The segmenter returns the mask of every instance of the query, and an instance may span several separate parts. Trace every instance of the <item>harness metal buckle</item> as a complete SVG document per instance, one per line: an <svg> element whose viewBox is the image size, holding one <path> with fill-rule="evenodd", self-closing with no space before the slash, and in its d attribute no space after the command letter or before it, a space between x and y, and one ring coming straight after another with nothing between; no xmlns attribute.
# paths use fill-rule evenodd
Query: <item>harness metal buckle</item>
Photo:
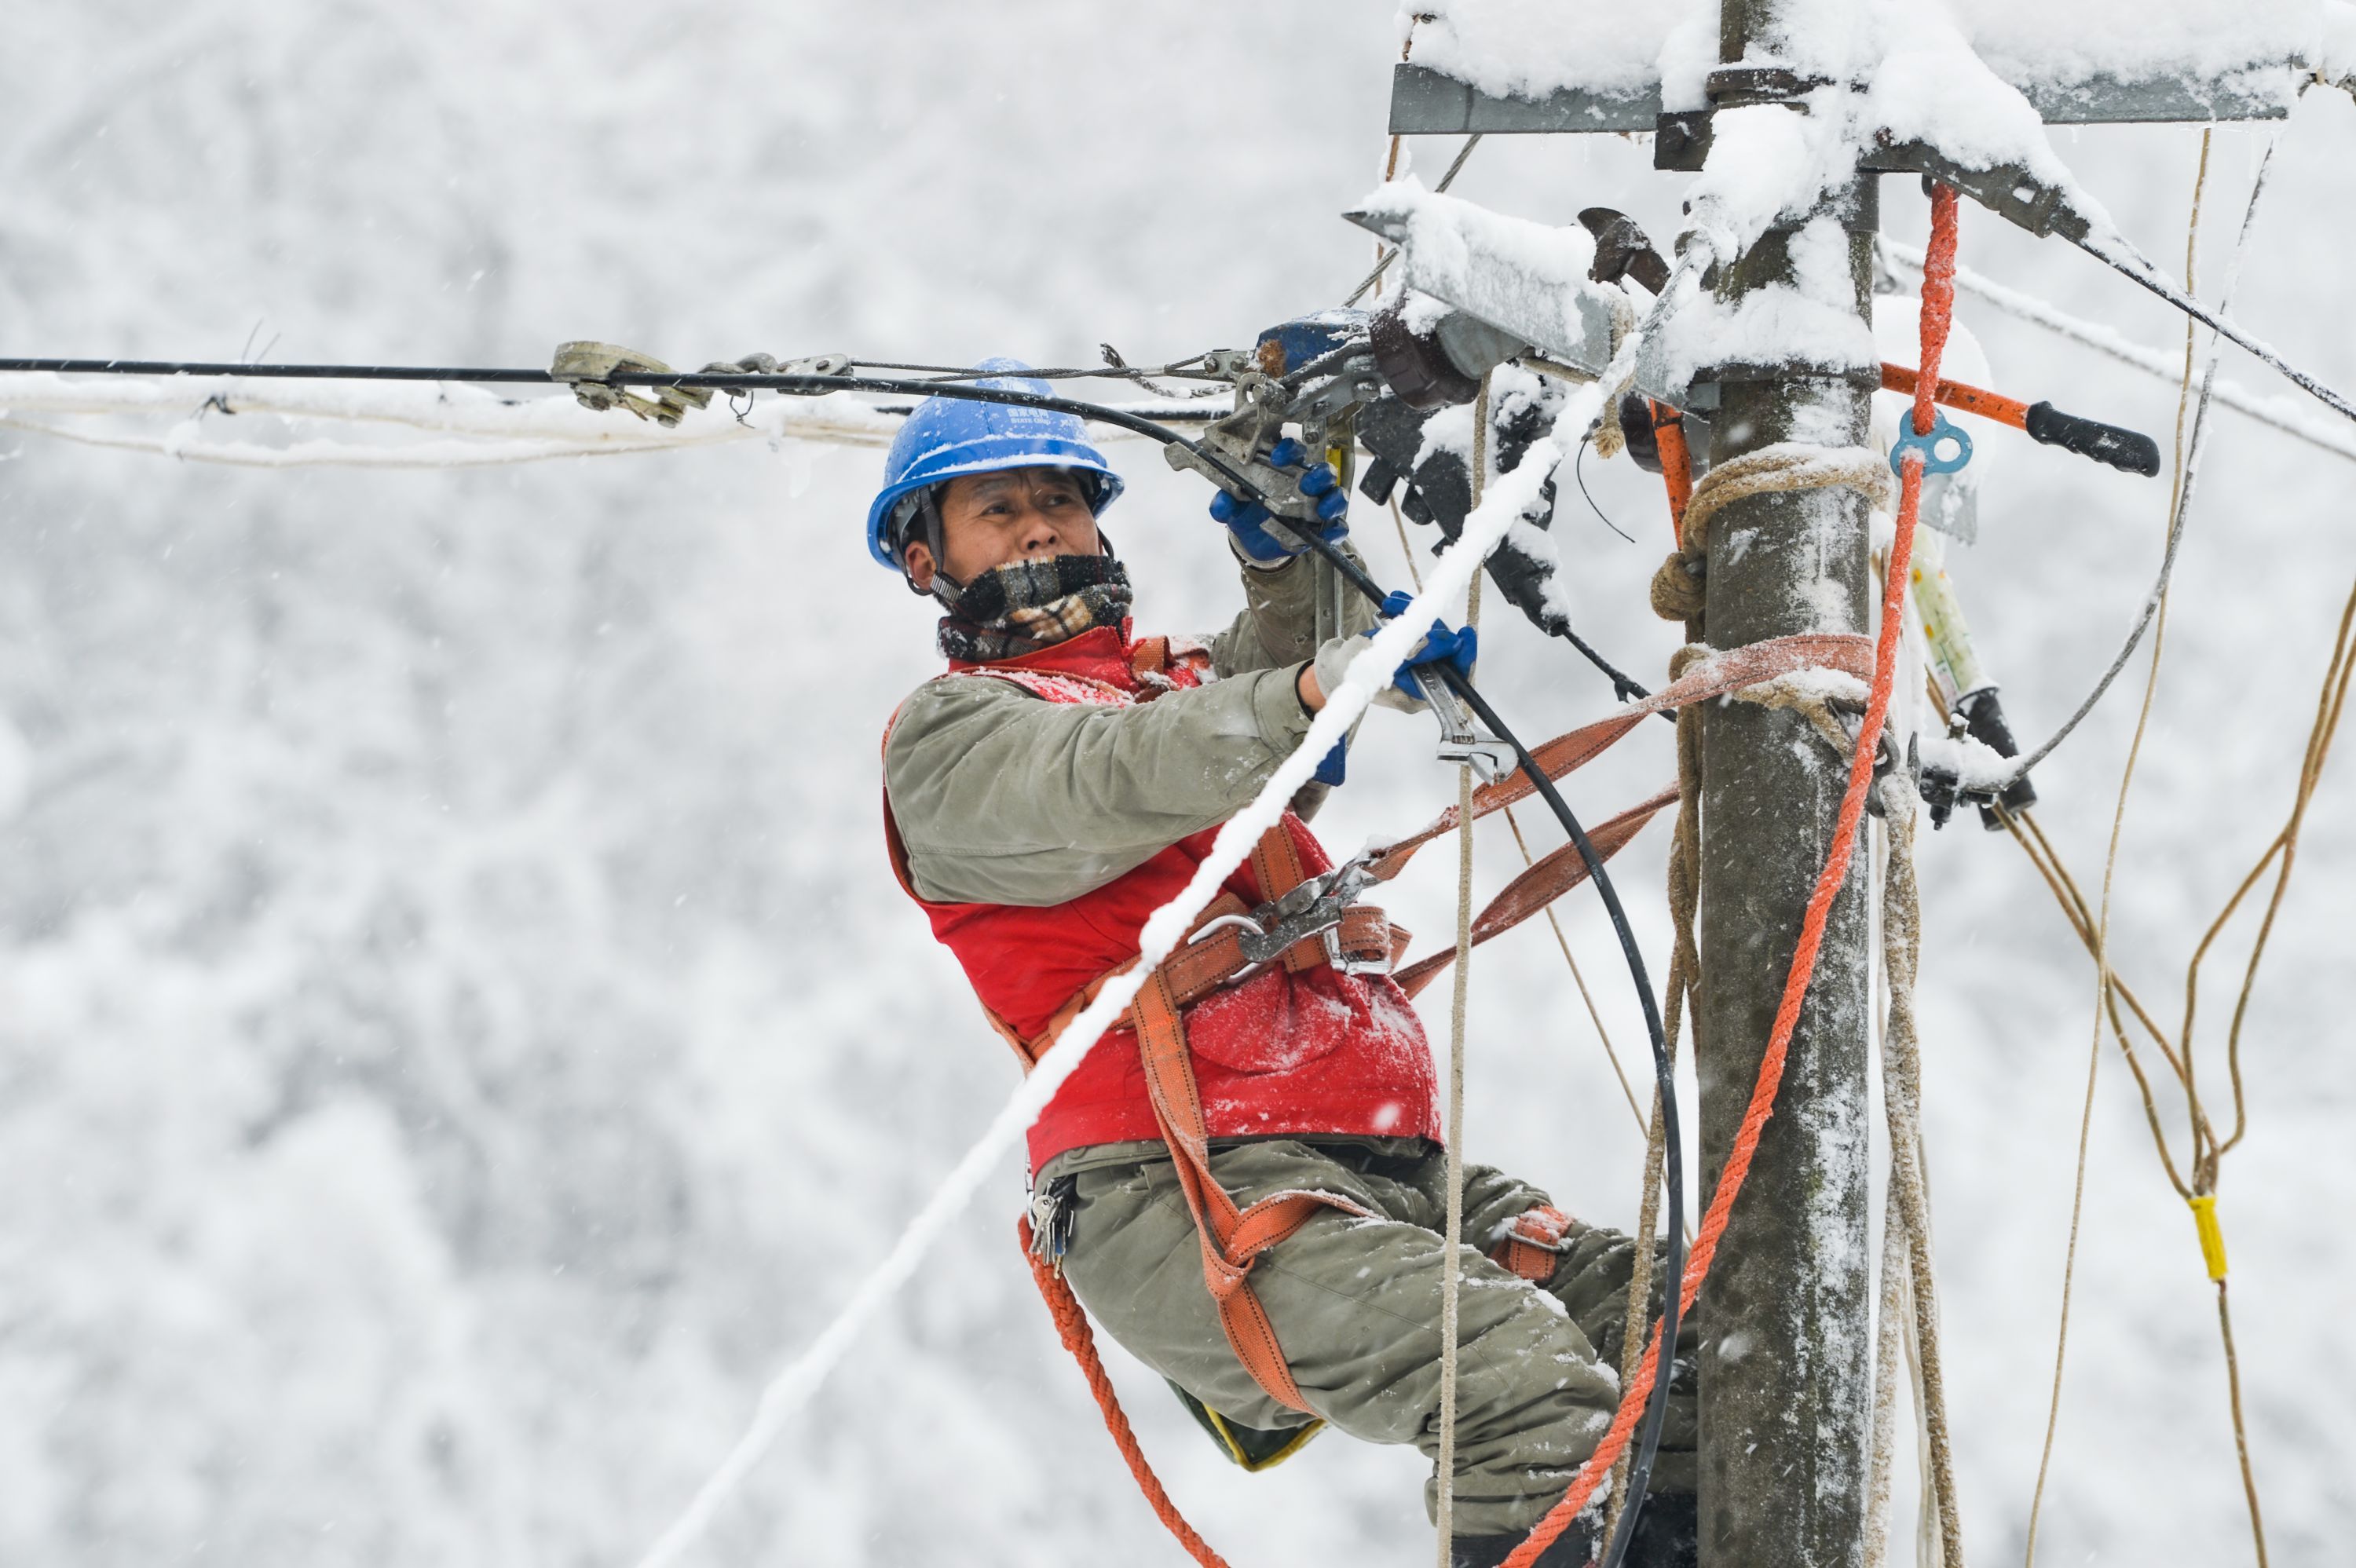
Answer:
<svg viewBox="0 0 2356 1568"><path fill-rule="evenodd" d="M1375 880L1364 856L1302 881L1292 890L1254 911L1252 919L1261 929L1242 938L1244 956L1253 961L1253 970L1277 958L1295 944L1312 938L1321 939L1331 965L1345 974L1387 971L1387 962L1378 965L1349 958L1340 948L1338 934L1344 910Z"/></svg>
<svg viewBox="0 0 2356 1568"><path fill-rule="evenodd" d="M1229 928L1241 933L1237 945L1248 963L1226 982L1231 986L1250 978L1301 941L1321 939L1329 965L1342 974L1389 973L1388 953L1379 959L1355 958L1340 946L1339 933L1344 911L1375 879L1368 867L1368 857L1361 856L1302 882L1286 893L1247 912L1217 916L1196 928L1188 940L1189 947Z"/></svg>
<svg viewBox="0 0 2356 1568"><path fill-rule="evenodd" d="M1344 975L1390 974L1393 967L1387 943L1382 956L1366 958L1353 957L1340 946L1339 923L1321 934L1329 966Z"/></svg>
<svg viewBox="0 0 2356 1568"><path fill-rule="evenodd" d="M1266 929L1258 916L1266 913L1269 906L1265 905L1251 914L1235 913L1219 916L1204 923L1187 940L1190 947L1226 929L1239 929L1245 933L1241 940L1242 944L1252 944L1267 935ZM1228 979L1226 984L1234 985L1250 977L1265 966L1266 957L1250 962ZM1246 955L1249 959L1253 955L1247 949Z"/></svg>

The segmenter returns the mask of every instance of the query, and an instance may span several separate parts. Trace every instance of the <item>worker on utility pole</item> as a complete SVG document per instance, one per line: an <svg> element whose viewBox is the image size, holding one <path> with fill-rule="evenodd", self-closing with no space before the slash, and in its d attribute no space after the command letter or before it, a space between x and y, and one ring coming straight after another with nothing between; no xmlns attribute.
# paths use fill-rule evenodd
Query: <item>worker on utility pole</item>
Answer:
<svg viewBox="0 0 2356 1568"><path fill-rule="evenodd" d="M1323 1424L1365 1440L1439 1450L1446 1170L1431 1051L1410 1002L1387 974L1398 933L1361 903L1258 965L1243 959L1240 933L1270 930L1287 913L1272 901L1332 869L1301 816L1290 812L1029 1130L1033 1243L1112 1337L1166 1379L1236 1461L1255 1469L1290 1454ZM1071 414L936 397L916 409L891 450L869 519L870 552L944 608L937 638L950 668L904 701L884 741L885 827L894 870L964 967L991 1020L1029 1070L1108 976L1137 960L1142 923L1186 885L1216 834L1296 748L1376 618L1371 607L1348 611L1338 636L1315 645L1315 565L1262 508L1224 495L1213 505L1240 566L1246 609L1206 642L1132 635L1130 579L1098 525L1123 485ZM1558 1498L1612 1418L1633 1246L1626 1236L1569 1218L1535 1187L1487 1168L1465 1166L1452 1563L1496 1565ZM1630 1563L1665 1566L1695 1562L1691 1371L1677 1362L1676 1394ZM1298 471L1337 543L1347 503L1331 471L1287 442L1273 461ZM1398 677L1396 705L1413 705L1415 667L1470 659L1472 637L1437 625ZM996 360L981 386L1047 393L1017 362ZM1584 1564L1590 1545L1574 1528L1541 1561Z"/></svg>

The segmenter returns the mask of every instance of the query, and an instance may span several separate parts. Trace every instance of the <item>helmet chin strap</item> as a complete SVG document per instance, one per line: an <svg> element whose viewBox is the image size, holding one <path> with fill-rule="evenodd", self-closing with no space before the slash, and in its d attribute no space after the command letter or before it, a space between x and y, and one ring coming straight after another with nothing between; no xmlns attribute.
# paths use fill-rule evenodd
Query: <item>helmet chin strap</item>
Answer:
<svg viewBox="0 0 2356 1568"><path fill-rule="evenodd" d="M923 539L935 562L934 580L936 584L946 581L953 591L961 591L964 585L947 576L945 563L945 525L936 499L937 486L929 486L916 493L914 507L915 517L921 520L924 529ZM907 544L904 542L899 550L904 582L912 593L921 597L938 597L936 588L918 586L906 563ZM905 539L905 526L894 531Z"/></svg>

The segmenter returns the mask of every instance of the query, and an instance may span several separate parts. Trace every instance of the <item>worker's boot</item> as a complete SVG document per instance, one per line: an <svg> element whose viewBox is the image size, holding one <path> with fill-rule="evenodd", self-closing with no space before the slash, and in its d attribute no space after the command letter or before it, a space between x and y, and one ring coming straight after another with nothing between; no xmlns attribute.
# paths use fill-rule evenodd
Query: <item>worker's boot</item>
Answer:
<svg viewBox="0 0 2356 1568"><path fill-rule="evenodd" d="M1498 1568L1526 1537L1526 1532L1502 1535L1472 1537L1455 1536L1451 1542L1450 1568ZM1593 1554L1583 1525L1572 1523L1537 1560L1535 1568L1585 1568Z"/></svg>

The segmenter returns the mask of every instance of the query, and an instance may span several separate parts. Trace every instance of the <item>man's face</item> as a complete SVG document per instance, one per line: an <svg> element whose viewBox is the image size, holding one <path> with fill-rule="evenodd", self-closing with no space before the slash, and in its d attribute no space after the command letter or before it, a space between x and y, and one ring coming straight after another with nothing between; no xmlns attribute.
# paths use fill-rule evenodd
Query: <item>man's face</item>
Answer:
<svg viewBox="0 0 2356 1568"><path fill-rule="evenodd" d="M1099 538L1082 482L1063 468L1038 466L957 477L940 495L944 559L937 560L927 541L915 540L907 544L905 557L911 579L920 590L929 591L937 571L945 571L958 583L968 583L995 568L1016 561L1100 553Z"/></svg>

